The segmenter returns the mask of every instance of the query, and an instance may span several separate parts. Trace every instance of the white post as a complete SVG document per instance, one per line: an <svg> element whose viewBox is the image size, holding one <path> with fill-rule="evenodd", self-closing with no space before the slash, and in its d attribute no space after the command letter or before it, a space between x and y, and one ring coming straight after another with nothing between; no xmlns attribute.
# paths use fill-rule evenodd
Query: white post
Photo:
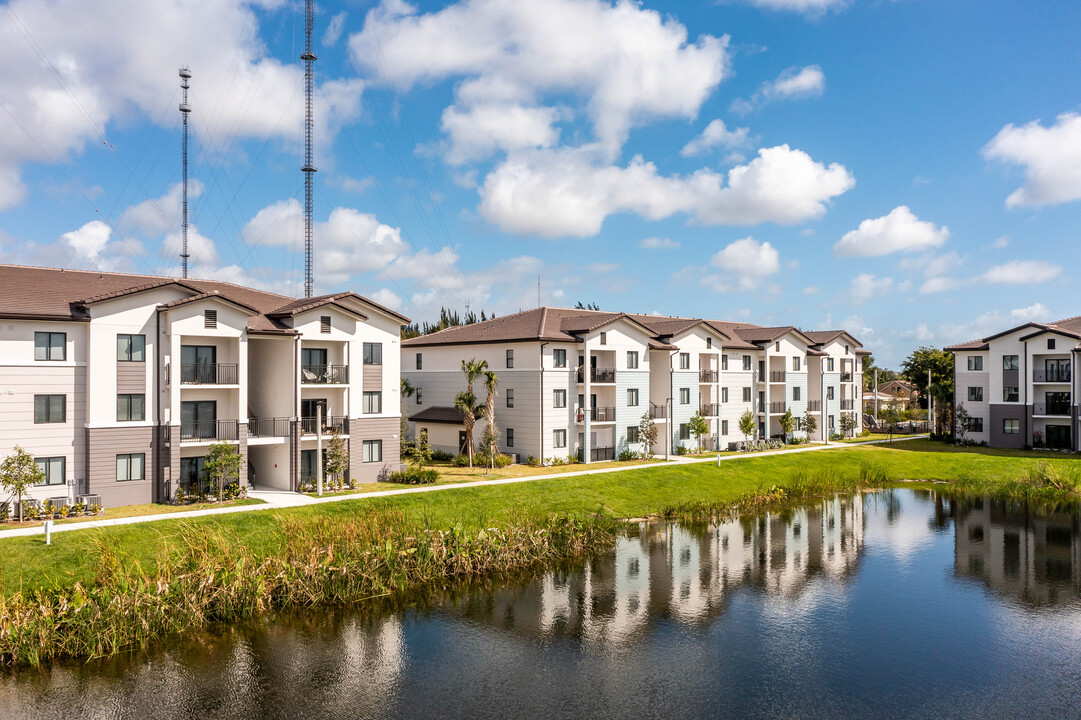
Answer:
<svg viewBox="0 0 1081 720"><path fill-rule="evenodd" d="M878 413L879 391L879 370L876 366L875 371L875 386L874 409L874 417L877 425L878 419Z"/></svg>
<svg viewBox="0 0 1081 720"><path fill-rule="evenodd" d="M322 430L323 414L322 405L317 404L317 413L316 418L317 422L316 433L317 442L316 455L317 496L323 496L323 480L322 443Z"/></svg>
<svg viewBox="0 0 1081 720"><path fill-rule="evenodd" d="M44 520L44 531L46 539L46 545L51 545L51 532L53 524L53 520Z"/></svg>
<svg viewBox="0 0 1081 720"><path fill-rule="evenodd" d="M930 428L934 428L934 411L933 398L931 393L932 377L931 369L929 367L928 372L928 417L930 424Z"/></svg>

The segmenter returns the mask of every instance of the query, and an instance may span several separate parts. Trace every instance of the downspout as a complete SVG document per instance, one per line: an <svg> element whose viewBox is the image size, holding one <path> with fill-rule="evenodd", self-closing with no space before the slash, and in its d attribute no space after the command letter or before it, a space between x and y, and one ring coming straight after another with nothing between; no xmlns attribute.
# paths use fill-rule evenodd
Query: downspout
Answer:
<svg viewBox="0 0 1081 720"><path fill-rule="evenodd" d="M1025 410L1024 419L1025 440L1022 445L1030 445L1033 438L1031 429L1029 426L1029 418L1031 414L1029 405L1028 392L1028 386L1031 379L1028 370L1028 362L1027 341L1023 341L1024 357L1024 368L1023 383L1025 392L1024 397L1024 406ZM956 397L956 383L955 385L955 399Z"/></svg>
<svg viewBox="0 0 1081 720"><path fill-rule="evenodd" d="M294 337L294 348L292 353L293 403L293 420L290 424L290 484L292 491L299 492L300 460L300 452L298 434L300 419L299 412L300 382L298 362L301 336L297 333Z"/></svg>
<svg viewBox="0 0 1081 720"><path fill-rule="evenodd" d="M538 408L539 416L539 432L540 454L538 459L542 467L544 464L544 452L543 452L545 428L544 427L544 388L543 375L544 371L543 358L543 354L545 347L549 345L549 341L541 342L539 357L539 388L540 390Z"/></svg>
<svg viewBox="0 0 1081 720"><path fill-rule="evenodd" d="M676 429L674 421L674 371L673 360L678 350L674 351L670 351L669 390L669 395L666 401L668 405L668 415L667 424L669 429L665 452L665 459L669 460L669 446L672 445L674 450L674 433Z"/></svg>
<svg viewBox="0 0 1081 720"><path fill-rule="evenodd" d="M161 455L163 449L161 385L161 325L160 321L161 315L160 311L156 311L155 360L154 399L156 409L157 422L155 444L156 451L155 458L155 469L159 475L158 480L161 502L169 499L164 480L164 469ZM88 483L89 487L89 473L87 473Z"/></svg>

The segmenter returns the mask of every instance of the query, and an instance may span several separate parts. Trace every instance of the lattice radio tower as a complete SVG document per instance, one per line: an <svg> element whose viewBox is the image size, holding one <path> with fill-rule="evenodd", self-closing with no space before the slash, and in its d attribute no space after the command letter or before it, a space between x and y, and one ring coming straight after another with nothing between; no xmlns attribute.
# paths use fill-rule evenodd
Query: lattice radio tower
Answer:
<svg viewBox="0 0 1081 720"><path fill-rule="evenodd" d="M180 256L182 264L182 278L188 278L188 260L190 256L188 250L188 116L191 111L188 99L189 80L192 76L190 70L185 66L178 71L181 79L182 99L179 109L181 113L183 126L182 159L183 192L182 207L182 247Z"/></svg>
<svg viewBox="0 0 1081 720"><path fill-rule="evenodd" d="M310 298L313 293L313 173L317 172L313 164L312 150L313 132L313 63L317 59L312 50L314 22L314 0L306 0L305 27L305 52L300 56L305 63L305 101L306 105L305 126L305 163L303 167L305 190L305 298Z"/></svg>

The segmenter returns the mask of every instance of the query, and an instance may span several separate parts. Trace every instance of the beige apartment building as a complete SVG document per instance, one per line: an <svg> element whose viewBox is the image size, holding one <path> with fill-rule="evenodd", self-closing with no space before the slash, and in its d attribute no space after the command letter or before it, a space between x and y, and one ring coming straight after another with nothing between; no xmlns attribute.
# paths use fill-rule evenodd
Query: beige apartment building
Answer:
<svg viewBox="0 0 1081 720"><path fill-rule="evenodd" d="M0 457L6 457L17 444L32 454L46 474L46 484L31 490L34 498L98 496L103 507L168 500L182 483L186 487L202 482L202 462L211 444L222 441L235 444L244 458L244 481L293 491L315 471L318 434L338 433L349 442L351 477L372 482L384 468L398 469L400 438L400 329L409 319L352 292L297 299L223 282L0 265Z"/></svg>
<svg viewBox="0 0 1081 720"><path fill-rule="evenodd" d="M461 363L469 359L484 360L499 377L495 419L501 435L501 450L520 458L580 458L584 463L617 459L621 452L644 450L637 428L646 413L660 429L655 454L697 447L688 424L699 411L710 426L700 443L706 449L725 449L744 439L738 420L748 410L755 414L757 438L781 436L780 418L789 408L798 420L796 435L807 436L801 421L810 412L818 424L811 439L820 440L839 429L842 414L851 414L860 428L863 346L846 331L803 332L794 327L763 327L739 322L543 307L410 339L402 342L402 373L417 390L408 411L412 431L426 430L433 446L455 454L463 447L465 433L460 414L453 407L455 395L466 388ZM483 400L484 391L478 382L474 392Z"/></svg>

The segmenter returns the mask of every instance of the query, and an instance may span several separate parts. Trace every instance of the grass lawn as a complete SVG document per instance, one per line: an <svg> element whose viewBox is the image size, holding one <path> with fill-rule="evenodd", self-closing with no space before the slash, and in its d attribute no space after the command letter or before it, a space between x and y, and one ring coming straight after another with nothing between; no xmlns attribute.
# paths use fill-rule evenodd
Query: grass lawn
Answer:
<svg viewBox="0 0 1081 720"><path fill-rule="evenodd" d="M927 440L910 440L890 445L864 446L788 455L761 455L730 462L681 465L669 463L630 472L547 479L517 484L464 488L452 491L333 503L178 521L173 520L57 534L48 548L41 537L0 539L0 574L8 592L24 586L93 580L96 564L95 543L103 534L115 539L132 560L151 564L161 548L176 541L176 532L198 532L199 527L219 526L259 552L269 552L286 540L281 534L277 516L309 515L333 518L362 516L373 506L400 507L410 518L434 527L486 527L515 520L531 514L573 514L598 512L621 518L645 516L686 501L725 502L762 488L787 484L799 471L854 476L864 464L884 471L891 480L951 480L976 477L996 482L1016 481L1043 459L1064 471L1081 467L1081 458L1050 452L1033 452L951 447Z"/></svg>
<svg viewBox="0 0 1081 720"><path fill-rule="evenodd" d="M218 503L196 503L184 505L170 505L153 503L122 506L114 508L108 508L98 515L76 517L54 520L55 524L75 524L90 521L156 515L166 515L174 513L196 510L215 509L242 505L265 504L264 500L252 498L245 498ZM0 526L0 530L5 530L26 527L41 527L42 520L6 523Z"/></svg>

